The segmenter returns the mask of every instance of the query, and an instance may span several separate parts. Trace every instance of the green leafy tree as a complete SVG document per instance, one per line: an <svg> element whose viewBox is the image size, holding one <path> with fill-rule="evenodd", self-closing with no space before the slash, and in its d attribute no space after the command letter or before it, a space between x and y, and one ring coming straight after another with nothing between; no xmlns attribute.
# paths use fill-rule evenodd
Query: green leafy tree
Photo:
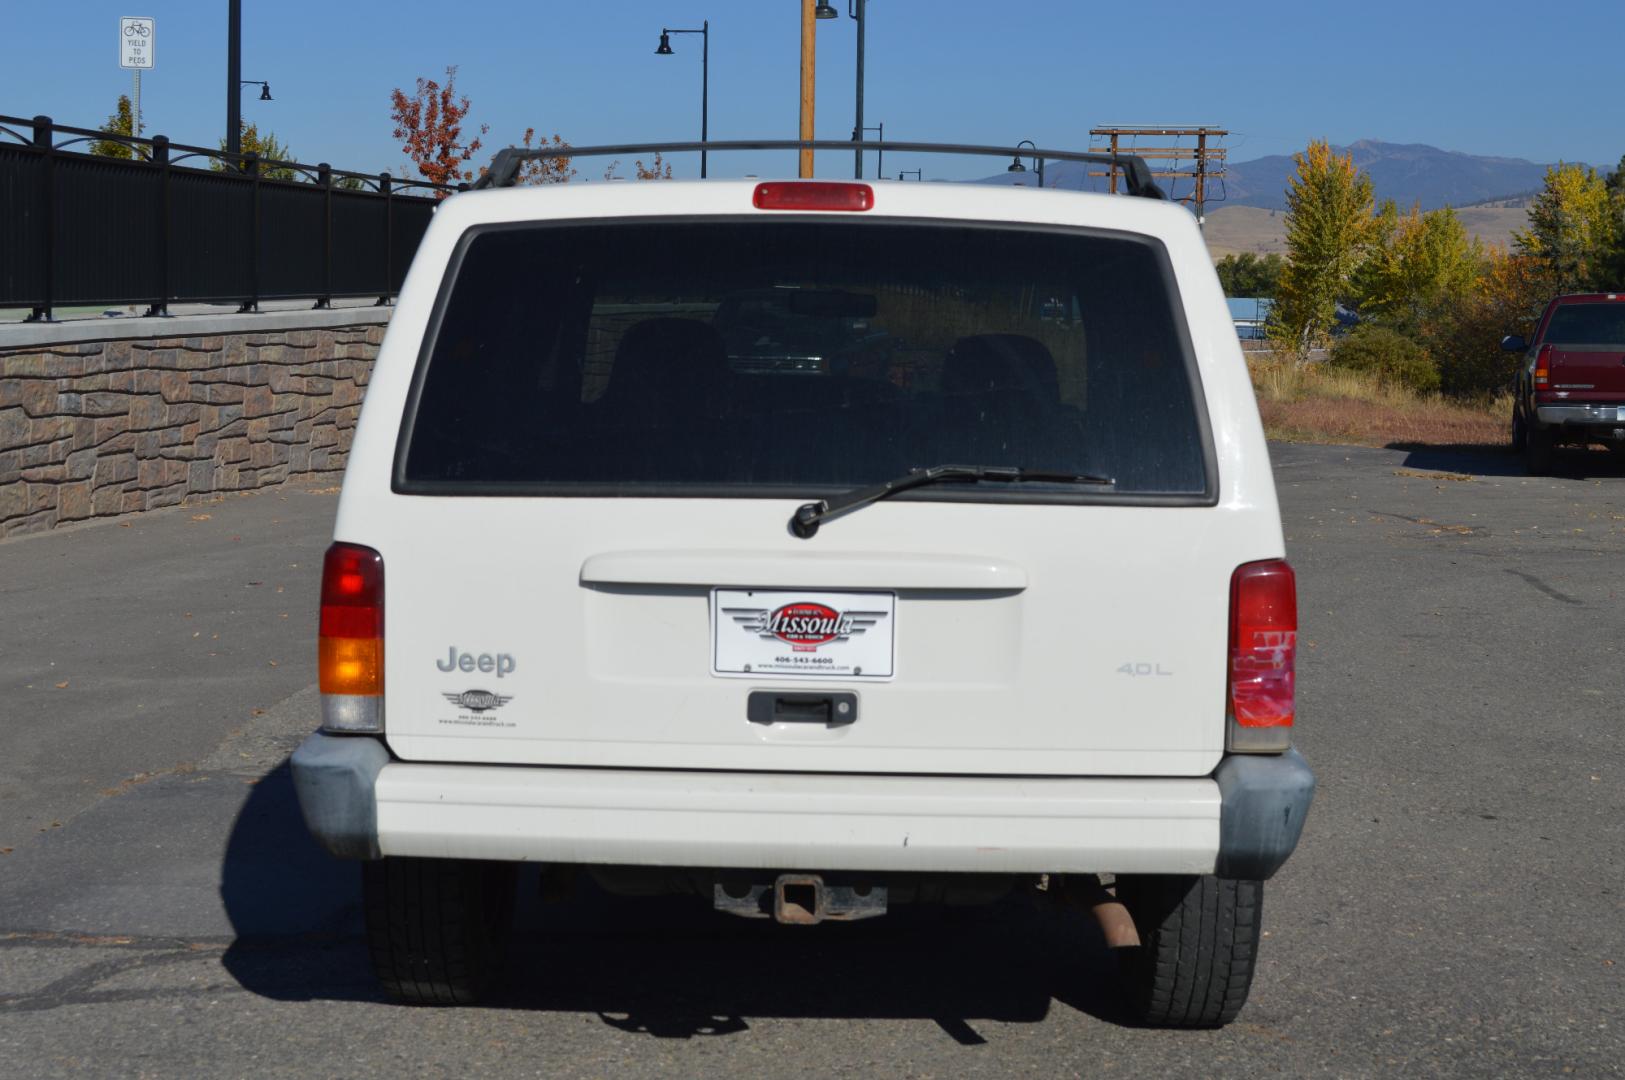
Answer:
<svg viewBox="0 0 1625 1080"><path fill-rule="evenodd" d="M1468 233L1453 209L1448 207L1423 214L1417 205L1403 215L1392 200L1386 200L1373 218L1367 256L1354 276L1354 302L1362 317L1378 319L1402 330L1413 331L1424 317L1442 305L1458 303L1476 286L1485 258L1482 244Z"/></svg>
<svg viewBox="0 0 1625 1080"><path fill-rule="evenodd" d="M1587 166L1560 164L1548 168L1543 190L1533 199L1529 211L1530 229L1513 234L1518 252L1546 265L1556 290L1566 292L1602 287L1609 273L1610 263L1621 237L1616 197L1595 170Z"/></svg>
<svg viewBox="0 0 1625 1080"><path fill-rule="evenodd" d="M1363 324L1350 333L1339 338L1331 348L1328 358L1330 365L1373 375L1385 385L1400 387L1419 393L1432 393L1440 390L1440 372L1423 347L1409 336L1391 328L1375 324Z"/></svg>
<svg viewBox="0 0 1625 1080"><path fill-rule="evenodd" d="M1271 334L1280 346L1298 353L1325 341L1334 324L1337 303L1349 296L1352 279L1363 259L1372 233L1372 184L1369 176L1354 167L1351 155L1335 155L1325 140L1316 140L1295 157L1297 168L1286 191L1288 256L1280 283Z"/></svg>
<svg viewBox="0 0 1625 1080"><path fill-rule="evenodd" d="M1215 266L1226 296L1248 298L1274 298L1277 294L1285 263L1281 255L1273 253L1261 257L1253 253L1224 255Z"/></svg>
<svg viewBox="0 0 1625 1080"><path fill-rule="evenodd" d="M240 138L241 153L246 154L252 152L257 154L261 160L294 161L293 151L270 131L261 136L255 123L244 122ZM307 179L303 174L286 166L262 167L260 171L262 178L280 180L294 180ZM219 159L211 159L209 168L215 172L225 171L229 166ZM226 142L222 139L219 144L222 153L226 152Z"/></svg>
<svg viewBox="0 0 1625 1080"><path fill-rule="evenodd" d="M134 123L131 100L128 95L119 95L116 110L98 130L109 135L129 137L133 135ZM98 140L90 144L89 153L93 155L126 160L131 159L134 155L131 146L124 142L109 140Z"/></svg>
<svg viewBox="0 0 1625 1080"><path fill-rule="evenodd" d="M1605 261L1604 278L1601 287L1611 291L1625 289L1625 156L1622 156L1617 168L1606 177L1605 186L1609 196L1614 232L1612 248Z"/></svg>

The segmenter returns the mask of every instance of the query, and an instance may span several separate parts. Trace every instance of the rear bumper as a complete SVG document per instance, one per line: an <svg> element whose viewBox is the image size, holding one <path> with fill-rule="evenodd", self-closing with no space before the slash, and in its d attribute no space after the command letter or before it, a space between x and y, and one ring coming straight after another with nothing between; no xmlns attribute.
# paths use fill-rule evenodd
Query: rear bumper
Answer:
<svg viewBox="0 0 1625 1080"><path fill-rule="evenodd" d="M1612 403L1606 404L1588 403L1584 404L1537 405L1535 411L1537 419L1543 424L1557 426L1574 426L1625 427L1625 403Z"/></svg>
<svg viewBox="0 0 1625 1080"><path fill-rule="evenodd" d="M405 856L716 868L827 871L1208 873L1268 877L1295 847L1313 789L1313 778L1300 756L1228 758L1212 778L1015 778L693 772L391 763L375 768L382 745L374 739L316 735L295 751L292 768L307 826L332 854L352 858Z"/></svg>

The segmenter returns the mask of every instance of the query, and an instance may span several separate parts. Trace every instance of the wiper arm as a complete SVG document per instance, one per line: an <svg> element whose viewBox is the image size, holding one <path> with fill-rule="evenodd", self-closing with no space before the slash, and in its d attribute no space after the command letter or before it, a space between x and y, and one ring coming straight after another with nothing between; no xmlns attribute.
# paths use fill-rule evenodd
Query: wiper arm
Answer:
<svg viewBox="0 0 1625 1080"><path fill-rule="evenodd" d="M949 480L1083 484L1111 487L1116 485L1113 477L1002 466L940 465L914 469L904 476L866 487L855 489L832 498L804 504L797 509L789 523L790 531L799 538L809 538L815 534L823 521L910 489Z"/></svg>

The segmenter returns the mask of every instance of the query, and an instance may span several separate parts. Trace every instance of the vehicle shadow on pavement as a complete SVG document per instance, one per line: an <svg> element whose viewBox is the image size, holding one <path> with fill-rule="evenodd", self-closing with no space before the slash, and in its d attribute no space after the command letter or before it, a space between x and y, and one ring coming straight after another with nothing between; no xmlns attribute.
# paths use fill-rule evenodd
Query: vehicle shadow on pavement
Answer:
<svg viewBox="0 0 1625 1080"><path fill-rule="evenodd" d="M1393 443L1386 448L1408 452L1403 465L1411 469L1458 473L1467 475L1518 477L1528 475L1523 456L1507 449L1468 445L1432 445ZM1599 479L1609 477L1625 477L1625 454L1594 448L1581 449L1561 448L1553 454L1552 477L1575 479Z"/></svg>
<svg viewBox="0 0 1625 1080"><path fill-rule="evenodd" d="M499 1004L525 1009L594 1013L616 1029L678 1039L745 1031L750 1018L929 1019L961 1045L982 1043L975 1022L1027 1023L1043 1021L1055 999L1103 1019L1118 1021L1112 961L1086 912L1056 910L1020 895L988 907L901 906L880 919L791 928L714 912L704 897L628 898L605 895L588 882L564 903L541 905L541 921L519 941L513 960L520 971L569 972L567 979L512 980Z"/></svg>
<svg viewBox="0 0 1625 1080"><path fill-rule="evenodd" d="M594 1014L616 1030L680 1039L744 1032L753 1018L927 1019L962 1045L982 1043L975 1022L1039 1022L1056 1001L1112 1023L1126 1023L1115 996L1114 964L1092 919L1083 910L1063 909L1024 893L987 907L902 906L880 919L794 928L717 913L696 896L631 898L607 895L583 876L566 898L542 903L539 871L522 872L507 985L481 1007ZM256 785L234 824L222 867L220 893L236 935L222 965L245 990L277 1001L384 1001L371 976L361 930L358 867L328 857L306 834L285 763Z"/></svg>
<svg viewBox="0 0 1625 1080"><path fill-rule="evenodd" d="M331 858L306 832L293 788L290 768L285 761L255 785L235 820L225 849L220 878L220 897L235 936L222 961L227 971L245 990L278 1000L303 1001L316 999L383 1000L370 976L360 917L360 876L356 865Z"/></svg>

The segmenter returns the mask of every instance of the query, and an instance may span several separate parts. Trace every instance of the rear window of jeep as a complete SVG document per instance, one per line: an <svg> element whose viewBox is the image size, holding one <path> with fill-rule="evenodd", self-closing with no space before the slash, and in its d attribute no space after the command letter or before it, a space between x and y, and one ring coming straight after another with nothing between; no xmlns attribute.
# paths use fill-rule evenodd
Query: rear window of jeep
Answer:
<svg viewBox="0 0 1625 1080"><path fill-rule="evenodd" d="M1189 345L1161 245L1132 236L987 227L751 219L743 221L538 225L477 230L465 241L420 362L397 456L396 490L427 494L521 494L800 495L867 484L940 463L1010 466L1112 477L1113 489L1056 487L1055 498L1204 502L1213 488L1211 457ZM992 497L1043 498L1042 484ZM938 487L920 497L965 497Z"/></svg>

